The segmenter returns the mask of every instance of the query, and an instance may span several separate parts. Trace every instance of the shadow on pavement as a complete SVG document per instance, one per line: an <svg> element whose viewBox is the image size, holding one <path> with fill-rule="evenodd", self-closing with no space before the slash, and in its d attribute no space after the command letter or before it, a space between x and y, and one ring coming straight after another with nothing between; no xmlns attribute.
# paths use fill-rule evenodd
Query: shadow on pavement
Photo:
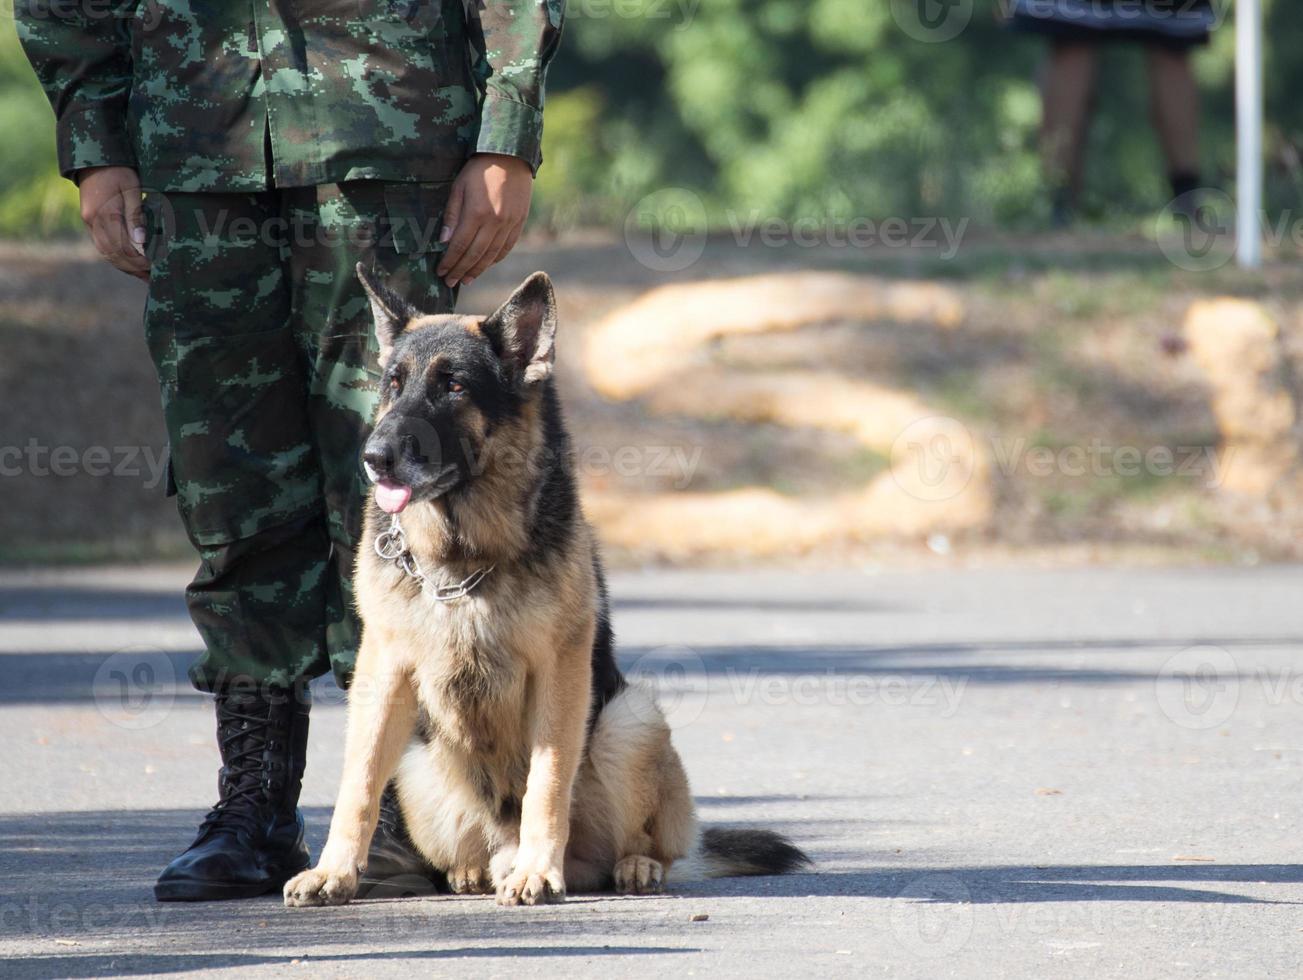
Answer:
<svg viewBox="0 0 1303 980"><path fill-rule="evenodd" d="M1271 864L1156 865L952 866L881 868L823 874L808 872L788 876L747 879L719 879L682 886L693 894L705 896L741 896L786 898L843 896L886 898L934 904L1006 904L1090 902L1182 902L1228 904L1301 904L1260 899L1201 886L1240 883L1303 884L1303 866Z"/></svg>
<svg viewBox="0 0 1303 980"><path fill-rule="evenodd" d="M264 920L269 916L306 922L314 915L348 915L350 910L388 907L414 913L421 909L475 909L478 899L448 897L425 902L364 902L341 909L292 912L280 908L278 895L255 901L192 905L155 903L151 888L158 870L190 841L202 813L196 810L157 810L54 812L0 816L0 937L136 925L203 923L212 910ZM1003 903L1095 901L1168 901L1278 904L1202 886L1239 883L1303 884L1303 865L1265 864L1200 864L945 866L878 866L820 874L816 871L779 877L735 878L679 883L673 893L694 896L847 896L908 899L931 902ZM310 827L319 832L329 820L329 808L305 808ZM796 822L787 821L780 829L792 831Z"/></svg>
<svg viewBox="0 0 1303 980"><path fill-rule="evenodd" d="M78 622L90 620L124 620L177 618L188 622L188 613L180 590L161 591L157 589L121 588L62 584L55 586L36 585L0 588L0 621L9 620L64 622Z"/></svg>
<svg viewBox="0 0 1303 980"><path fill-rule="evenodd" d="M1228 649L1290 648L1303 645L1303 636L1282 636L1261 638L1201 637L1099 639L1086 641L1034 640L904 644L881 646L806 645L761 647L752 645L666 646L625 646L616 650L622 668L637 675L679 672L684 675L725 677L744 671L749 674L794 676L831 673L876 676L962 679L977 684L1058 683L1118 683L1154 680L1155 671L1085 667L983 663L976 658L1073 652L1103 653L1139 650L1162 653L1206 644ZM18 652L0 653L0 675L6 679L0 690L0 705L82 702L108 697L112 708L120 708L117 683L124 688L121 697L129 701L151 691L178 699L205 698L189 686L185 675L200 651L131 647L121 651L74 653ZM132 669L137 660L146 660L170 675L134 689ZM313 687L319 698L340 701L342 697L327 677Z"/></svg>
<svg viewBox="0 0 1303 980"><path fill-rule="evenodd" d="M522 944L518 946L495 946L413 950L388 950L301 956L225 952L152 954L124 953L91 954L78 956L43 956L23 958L7 976L29 980L62 980L68 978L169 974L213 969L297 964L391 961L413 961L413 969L419 969L422 961L498 958L545 958L698 953L698 949L685 947L623 946L597 944L581 946L543 946Z"/></svg>
<svg viewBox="0 0 1303 980"><path fill-rule="evenodd" d="M418 970L420 961L501 956L570 957L696 952L686 945L654 941L657 934L680 940L681 919L649 914L633 900L605 910L600 918L587 913L582 895L567 905L505 913L484 897L359 901L337 909L286 910L277 893L246 901L206 903L155 903L152 894L153 879L167 861L190 842L202 813L198 809L68 812L0 816L0 941L26 940L42 947L84 947L6 961L0 976L48 978L165 973L290 962L291 958L346 962L377 958L411 959ZM604 933L647 935L646 945L614 944L602 938ZM315 827L324 827L329 815L327 808L307 808L305 814Z"/></svg>

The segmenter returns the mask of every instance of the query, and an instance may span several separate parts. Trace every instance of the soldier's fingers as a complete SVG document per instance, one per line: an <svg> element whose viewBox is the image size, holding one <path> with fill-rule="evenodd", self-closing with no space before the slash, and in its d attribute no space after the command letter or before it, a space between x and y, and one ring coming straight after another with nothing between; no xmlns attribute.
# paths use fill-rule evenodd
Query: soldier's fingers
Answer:
<svg viewBox="0 0 1303 980"><path fill-rule="evenodd" d="M145 253L146 230L143 203L139 187L124 189L123 194L124 201L123 214L131 245L138 254L143 257Z"/></svg>
<svg viewBox="0 0 1303 980"><path fill-rule="evenodd" d="M463 277L463 282L468 285L476 278L498 261L504 244L510 233L510 229L502 229L492 240L475 263Z"/></svg>
<svg viewBox="0 0 1303 980"><path fill-rule="evenodd" d="M449 287L456 287L464 277L467 271L479 260L482 255L490 246L496 234L497 229L489 224L478 228L473 239L451 266L444 278Z"/></svg>
<svg viewBox="0 0 1303 980"><path fill-rule="evenodd" d="M453 248L456 243L455 236L460 224L460 218L464 200L464 185L459 181L454 183L444 214L439 240L440 243L448 243L449 247L436 270L438 276L444 276L449 267ZM471 239L467 236L459 248L458 256Z"/></svg>
<svg viewBox="0 0 1303 980"><path fill-rule="evenodd" d="M451 275L452 271L463 259L467 250L476 238L479 228L476 224L468 218L460 221L456 227L443 258L436 271L437 275L445 279L449 285L453 285Z"/></svg>
<svg viewBox="0 0 1303 980"><path fill-rule="evenodd" d="M114 194L105 201L87 222L95 248L104 258L116 265L119 251L119 237L116 231L123 226L123 201L120 195Z"/></svg>
<svg viewBox="0 0 1303 980"><path fill-rule="evenodd" d="M123 214L120 212L102 215L96 223L100 228L102 247L96 241L101 252L114 267L128 274L142 278L147 277L149 268L148 260L136 250Z"/></svg>

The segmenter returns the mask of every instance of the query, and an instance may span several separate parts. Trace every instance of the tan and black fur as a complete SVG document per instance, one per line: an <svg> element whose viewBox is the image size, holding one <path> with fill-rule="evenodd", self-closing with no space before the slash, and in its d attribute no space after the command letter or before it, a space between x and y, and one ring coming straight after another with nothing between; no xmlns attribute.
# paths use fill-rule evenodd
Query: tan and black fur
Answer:
<svg viewBox="0 0 1303 980"><path fill-rule="evenodd" d="M355 589L365 631L349 698L344 773L327 842L317 866L286 883L288 905L339 904L356 895L385 784L393 778L408 837L457 892L495 891L501 905L534 904L559 899L569 891L660 892L672 866L691 857L709 874L759 874L789 871L808 860L792 843L769 831L699 831L686 775L654 698L622 678L614 659L608 602L595 539L581 512L568 441L552 377L556 320L552 283L540 272L530 277L500 310L486 318L421 315L358 266L373 307L381 353L383 398L364 457L384 486L411 487L399 518L410 554L428 581L424 587L396 562L382 559L371 545L392 520L373 499L368 505ZM439 603L429 595L433 587L454 585L487 566L493 569L465 598Z"/></svg>

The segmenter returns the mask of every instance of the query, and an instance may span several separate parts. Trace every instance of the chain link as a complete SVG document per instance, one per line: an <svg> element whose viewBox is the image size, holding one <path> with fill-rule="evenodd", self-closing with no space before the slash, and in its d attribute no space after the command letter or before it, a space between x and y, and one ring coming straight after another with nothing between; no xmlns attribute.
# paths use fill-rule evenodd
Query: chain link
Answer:
<svg viewBox="0 0 1303 980"><path fill-rule="evenodd" d="M377 535L374 546L377 555L383 560L395 562L404 573L419 582L423 592L438 602L450 602L464 597L472 591L495 569L496 565L478 569L459 583L447 586L433 586L409 548L397 514L394 514L389 527Z"/></svg>

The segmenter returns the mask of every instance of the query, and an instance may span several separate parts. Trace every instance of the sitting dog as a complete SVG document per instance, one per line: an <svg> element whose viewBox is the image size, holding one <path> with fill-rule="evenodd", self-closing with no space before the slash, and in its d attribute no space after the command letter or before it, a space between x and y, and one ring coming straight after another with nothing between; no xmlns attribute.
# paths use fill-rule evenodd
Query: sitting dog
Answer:
<svg viewBox="0 0 1303 980"><path fill-rule="evenodd" d="M804 853L780 835L759 830L698 829L687 778L654 698L624 679L615 663L607 593L594 535L582 515L569 444L553 379L557 318L552 284L544 273L534 274L491 316L423 315L359 264L357 272L372 303L382 371L382 399L362 457L373 484L357 568L356 595L364 631L348 702L344 771L329 835L317 866L294 877L283 889L287 906L341 904L356 896L386 786L391 778L409 841L431 867L445 873L454 891L495 891L500 905L533 905L562 899L567 890L659 893L676 861L708 876L783 873L809 862Z"/></svg>

